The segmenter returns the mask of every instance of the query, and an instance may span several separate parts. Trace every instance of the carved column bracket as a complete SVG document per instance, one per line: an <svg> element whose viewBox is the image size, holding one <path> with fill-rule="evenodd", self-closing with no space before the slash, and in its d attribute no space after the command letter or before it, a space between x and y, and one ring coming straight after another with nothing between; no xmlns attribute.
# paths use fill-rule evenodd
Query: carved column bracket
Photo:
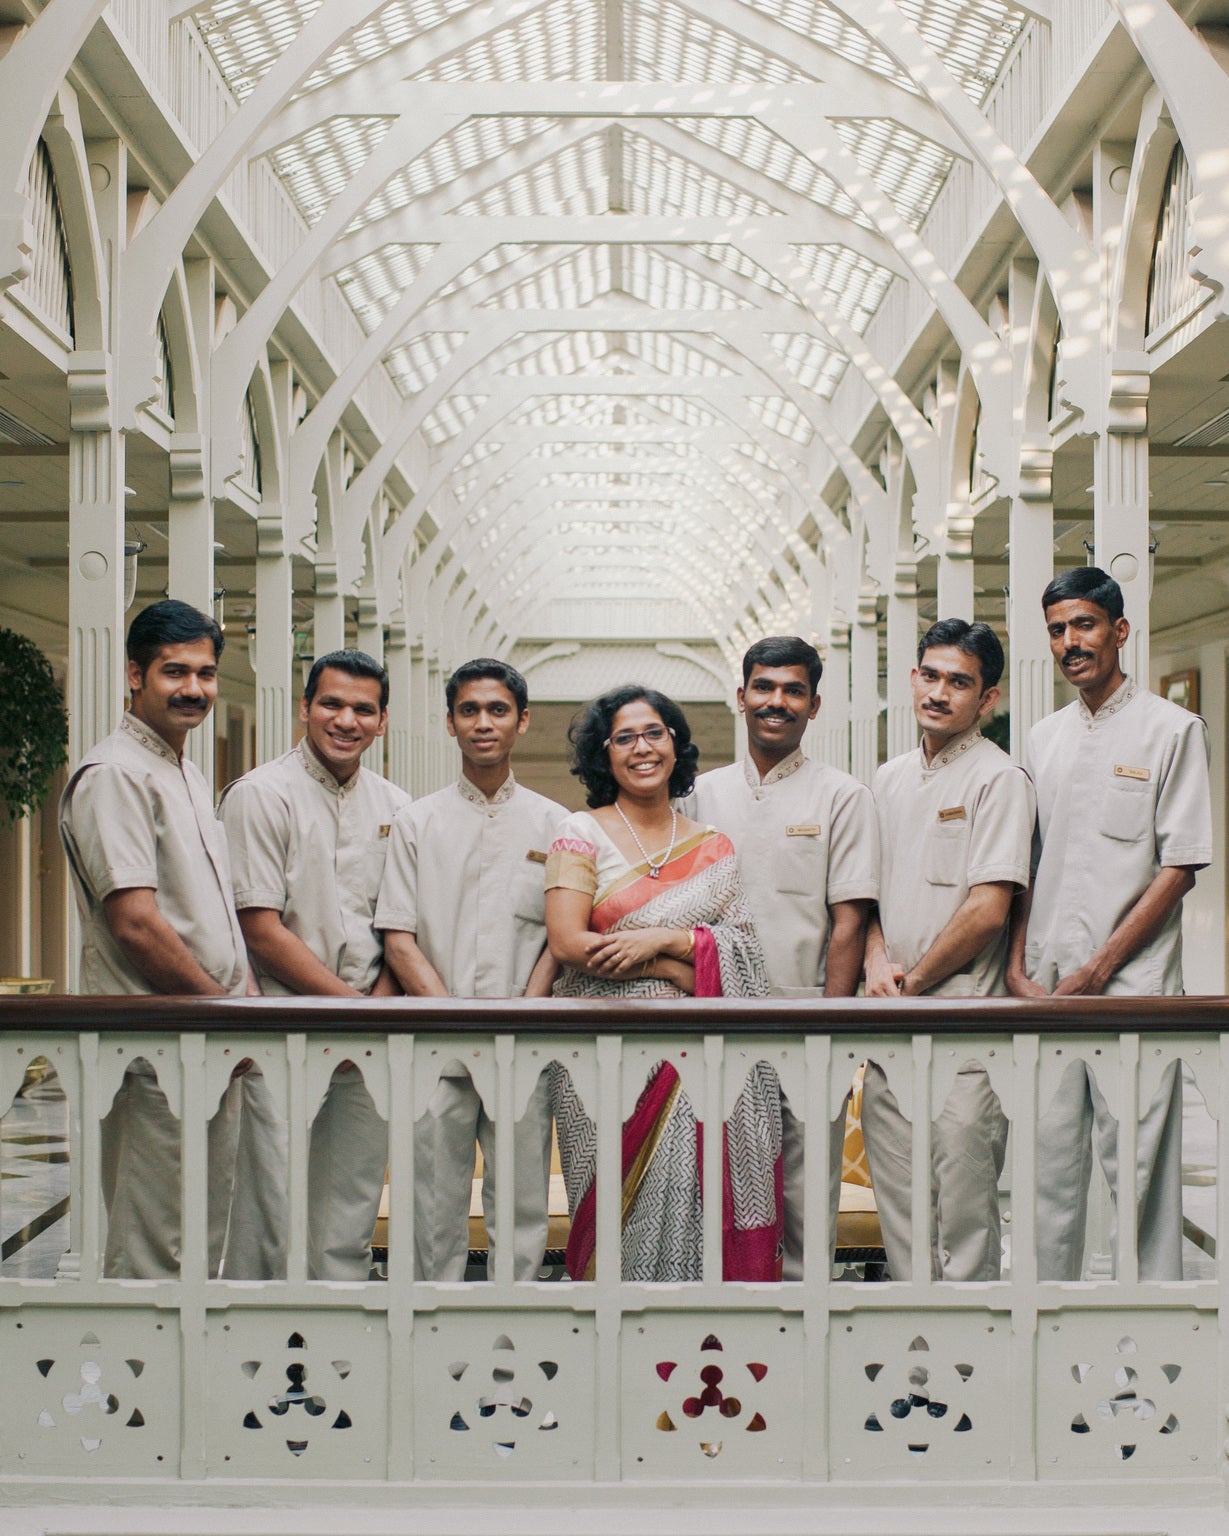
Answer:
<svg viewBox="0 0 1229 1536"><path fill-rule="evenodd" d="M261 558L280 558L286 556L285 528L282 508L278 505L262 505L257 518L257 541L258 553Z"/></svg>
<svg viewBox="0 0 1229 1536"><path fill-rule="evenodd" d="M1150 381L1146 357L1129 354L1118 354L1111 360L1110 385L1107 409L1106 425L1110 432L1137 436L1146 432L1148 423L1147 415Z"/></svg>
<svg viewBox="0 0 1229 1536"><path fill-rule="evenodd" d="M103 352L76 352L69 358L67 378L70 428L74 432L95 433L108 432L112 427L112 368L110 356Z"/></svg>
<svg viewBox="0 0 1229 1536"><path fill-rule="evenodd" d="M1053 449L1049 447L1024 444L1021 449L1018 473L1018 496L1023 502L1050 505L1052 500Z"/></svg>
<svg viewBox="0 0 1229 1536"><path fill-rule="evenodd" d="M175 433L171 436L169 456L170 464L170 498L173 503L195 503L207 500L208 494L207 469L206 464L207 444L199 434Z"/></svg>

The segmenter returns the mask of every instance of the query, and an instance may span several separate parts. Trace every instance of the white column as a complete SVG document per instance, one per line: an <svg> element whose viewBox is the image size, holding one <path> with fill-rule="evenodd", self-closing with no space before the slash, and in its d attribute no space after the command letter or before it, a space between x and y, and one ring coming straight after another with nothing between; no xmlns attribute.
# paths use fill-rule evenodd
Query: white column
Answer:
<svg viewBox="0 0 1229 1536"><path fill-rule="evenodd" d="M910 673L915 663L918 634L917 599L917 567L913 561L898 560L895 567L893 587L887 598L886 639L887 753L888 760L907 751L917 744L917 728L913 712Z"/></svg>
<svg viewBox="0 0 1229 1536"><path fill-rule="evenodd" d="M1106 431L1096 437L1094 451L1094 550L1096 563L1121 585L1132 633L1122 654L1122 668L1143 685L1149 676L1149 621L1150 569L1148 515L1149 483L1147 409L1149 382L1146 358L1120 353L1111 360L1110 389Z"/></svg>
<svg viewBox="0 0 1229 1536"><path fill-rule="evenodd" d="M116 427L109 391L108 360L103 354L77 354L69 361L69 640L67 694L70 727L69 766L117 726L123 707L125 687L124 670L124 436Z"/></svg>
<svg viewBox="0 0 1229 1536"><path fill-rule="evenodd" d="M975 616L974 569L972 544L973 518L970 506L955 503L948 506L944 543L937 560L937 616L940 620L955 617L972 622Z"/></svg>
<svg viewBox="0 0 1229 1536"><path fill-rule="evenodd" d="M859 595L857 615L851 638L851 703L850 770L855 777L869 784L878 763L878 727L879 705L878 672L878 626L876 593L868 586L864 586Z"/></svg>
<svg viewBox="0 0 1229 1536"><path fill-rule="evenodd" d="M263 510L258 521L258 550L256 566L256 644L257 761L262 764L288 751L292 740L291 710L298 694L293 673L292 561L284 546L281 507L271 506Z"/></svg>
<svg viewBox="0 0 1229 1536"><path fill-rule="evenodd" d="M410 734L410 780L408 788L415 797L420 797L429 792L430 786L428 762L428 695L429 669L421 645L411 646L409 663L410 681L409 726Z"/></svg>
<svg viewBox="0 0 1229 1536"><path fill-rule="evenodd" d="M830 626L830 640L821 687L822 703L818 721L821 728L822 757L825 762L845 772L850 770L850 626L846 621L833 619Z"/></svg>
<svg viewBox="0 0 1229 1536"><path fill-rule="evenodd" d="M345 646L345 617L343 601L338 585L338 573L336 563L333 559L318 559L315 565L315 589L313 609L313 657L320 657Z"/></svg>
<svg viewBox="0 0 1229 1536"><path fill-rule="evenodd" d="M168 514L169 557L167 595L185 602L208 614L213 612L214 576L214 508L208 493L207 440L200 434L174 433L170 444L170 496ZM188 734L184 754L197 765L212 790L215 778L215 719L212 711L203 723Z"/></svg>
<svg viewBox="0 0 1229 1536"><path fill-rule="evenodd" d="M125 146L116 140L90 142L90 158L104 184L95 195L111 294L107 319L107 352L74 352L68 362L69 436L69 637L66 697L69 715L69 762L72 767L89 748L117 726L124 700L124 608L125 440L117 425L111 369L122 296L118 286L118 268L127 228L127 163Z"/></svg>
<svg viewBox="0 0 1229 1536"><path fill-rule="evenodd" d="M357 631L357 648L382 664L384 660L384 632L380 614L378 599L372 593L365 593L359 597ZM385 739L377 739L363 755L363 765L373 772L382 776L386 774Z"/></svg>
<svg viewBox="0 0 1229 1536"><path fill-rule="evenodd" d="M428 736L430 747L430 788L434 790L445 786L453 778L452 742L445 728L446 709L445 696L445 683L450 671L441 666L440 658L435 657L428 664L427 710Z"/></svg>
<svg viewBox="0 0 1229 1536"><path fill-rule="evenodd" d="M1009 586L1007 618L1010 683L1011 756L1023 764L1029 732L1035 723L1053 710L1054 672L1040 599L1053 574L1053 512L1051 485L1052 451L1043 447L1025 448L1022 454L1018 492L1011 500L1009 515Z"/></svg>
<svg viewBox="0 0 1229 1536"><path fill-rule="evenodd" d="M389 673L390 690L387 735L387 776L391 781L407 791L411 790L411 721L412 664L403 614L398 614L390 621L384 659Z"/></svg>
<svg viewBox="0 0 1229 1536"><path fill-rule="evenodd" d="M212 614L215 588L214 513L210 490L209 458L210 436L210 393L208 376L213 344L216 294L212 261L197 258L185 260L184 265L192 339L200 366L201 378L195 400L178 402L177 408L188 430L174 432L170 446L170 495L168 513L168 595ZM215 744L216 728L214 712L188 736L184 752L200 769L212 791L216 774Z"/></svg>

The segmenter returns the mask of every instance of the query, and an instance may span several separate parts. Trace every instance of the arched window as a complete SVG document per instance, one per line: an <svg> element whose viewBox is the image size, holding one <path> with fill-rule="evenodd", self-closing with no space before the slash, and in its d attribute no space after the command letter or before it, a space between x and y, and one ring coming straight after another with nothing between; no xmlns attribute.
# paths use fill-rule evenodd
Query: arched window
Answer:
<svg viewBox="0 0 1229 1536"><path fill-rule="evenodd" d="M174 384L169 339L165 324L164 316L160 313L157 325L157 334L160 390L157 404L160 410L173 422L174 418Z"/></svg>
<svg viewBox="0 0 1229 1536"><path fill-rule="evenodd" d="M1051 353L1048 386L1048 419L1052 422L1056 415L1058 407L1057 391L1058 387L1058 367L1060 347L1063 337L1063 329L1060 322L1055 329L1054 338Z"/></svg>
<svg viewBox="0 0 1229 1536"><path fill-rule="evenodd" d="M260 445L253 402L250 389L244 397L242 446L243 450L243 463L240 475L241 482L259 498L262 489Z"/></svg>
<svg viewBox="0 0 1229 1536"><path fill-rule="evenodd" d="M1166 177L1156 228L1149 278L1145 335L1150 335L1185 313L1195 299L1207 291L1190 275L1188 256L1190 243L1189 206L1193 191L1191 171L1183 147L1179 143L1173 151Z"/></svg>
<svg viewBox="0 0 1229 1536"><path fill-rule="evenodd" d="M45 143L39 140L30 169L30 195L34 235L31 273L22 286L26 295L44 315L70 337L74 337L72 275L69 251L51 159Z"/></svg>

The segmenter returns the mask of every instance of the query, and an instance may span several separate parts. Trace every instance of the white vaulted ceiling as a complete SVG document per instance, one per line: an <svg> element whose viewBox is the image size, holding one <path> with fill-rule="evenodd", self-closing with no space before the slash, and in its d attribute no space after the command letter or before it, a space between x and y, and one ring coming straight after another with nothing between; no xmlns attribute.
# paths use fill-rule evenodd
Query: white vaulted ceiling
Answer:
<svg viewBox="0 0 1229 1536"><path fill-rule="evenodd" d="M338 227L324 261L368 336L385 326L380 362L406 405L399 429L420 467L409 506L392 510L385 527L385 570L412 557L428 583L445 565L511 638L587 633L728 636L736 622L753 631L768 615L809 627L808 559L838 524L817 493L835 447L830 404L849 354L904 268L865 207L868 185L915 231L931 207L958 150L946 121L845 6L818 0L499 0L390 0L320 61L260 143L305 219L318 224L343 193L370 192ZM898 0L898 13L932 46L964 94L980 105L1035 9L982 0ZM227 82L240 99L280 67L318 0L223 0L191 11Z"/></svg>

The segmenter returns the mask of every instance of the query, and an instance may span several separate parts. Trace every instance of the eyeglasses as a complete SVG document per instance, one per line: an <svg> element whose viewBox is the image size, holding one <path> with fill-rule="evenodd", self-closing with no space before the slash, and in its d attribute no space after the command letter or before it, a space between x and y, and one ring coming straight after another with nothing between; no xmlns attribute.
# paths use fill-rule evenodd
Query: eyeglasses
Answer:
<svg viewBox="0 0 1229 1536"><path fill-rule="evenodd" d="M631 751L638 741L642 739L648 744L654 746L664 742L668 737L673 738L675 734L674 730L661 724L654 724L640 731L635 731L628 729L617 731L602 743L604 750L613 747L620 751Z"/></svg>

